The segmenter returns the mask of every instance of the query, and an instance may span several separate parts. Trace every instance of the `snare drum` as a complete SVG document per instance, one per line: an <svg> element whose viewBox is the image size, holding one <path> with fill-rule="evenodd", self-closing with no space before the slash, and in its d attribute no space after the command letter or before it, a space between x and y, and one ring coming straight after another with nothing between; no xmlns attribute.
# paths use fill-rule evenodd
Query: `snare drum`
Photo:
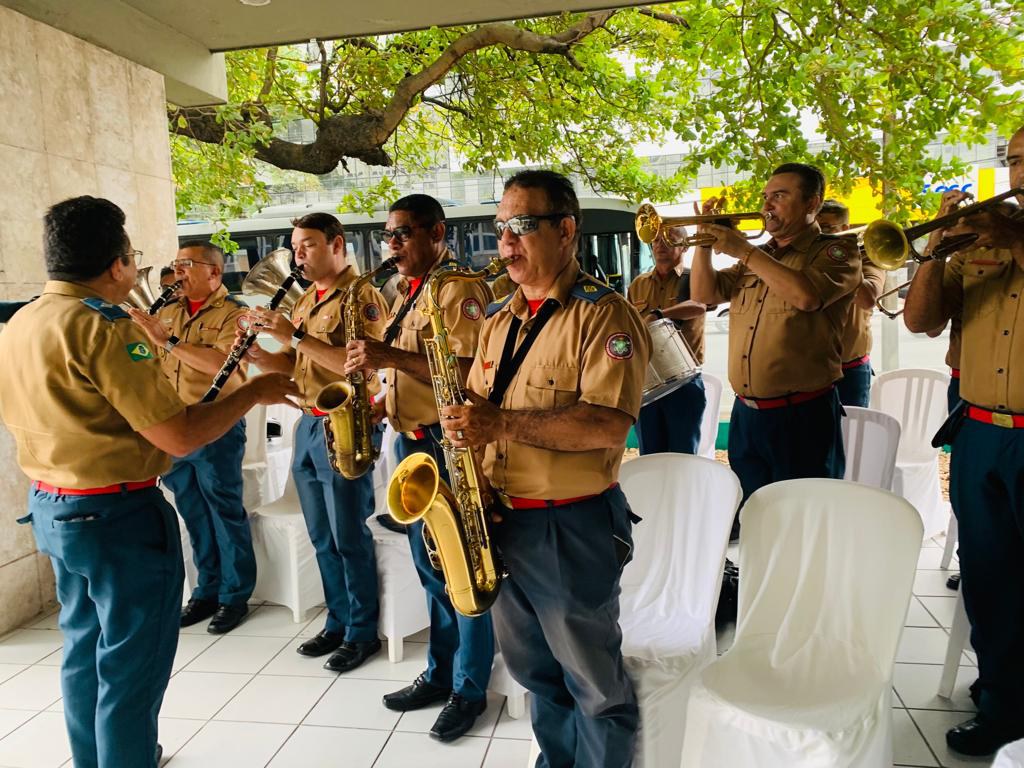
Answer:
<svg viewBox="0 0 1024 768"><path fill-rule="evenodd" d="M671 319L663 318L647 325L651 338L651 352L641 404L646 405L692 381L702 371L682 333Z"/></svg>

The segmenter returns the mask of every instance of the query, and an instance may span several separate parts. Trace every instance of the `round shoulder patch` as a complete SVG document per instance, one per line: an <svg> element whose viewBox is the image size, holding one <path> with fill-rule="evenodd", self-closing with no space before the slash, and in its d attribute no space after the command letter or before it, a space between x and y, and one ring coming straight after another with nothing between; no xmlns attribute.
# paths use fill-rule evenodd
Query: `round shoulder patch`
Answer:
<svg viewBox="0 0 1024 768"><path fill-rule="evenodd" d="M606 354L613 359L620 360L625 360L630 359L633 355L633 343L629 334L620 332L610 335L607 339L605 345Z"/></svg>
<svg viewBox="0 0 1024 768"><path fill-rule="evenodd" d="M837 243L835 243L827 247L826 255L835 262L846 262L849 258L849 254L845 247Z"/></svg>
<svg viewBox="0 0 1024 768"><path fill-rule="evenodd" d="M375 322L379 320L381 316L380 308L374 303L366 303L363 308L363 317L369 322Z"/></svg>
<svg viewBox="0 0 1024 768"><path fill-rule="evenodd" d="M483 313L480 303L474 298L471 297L464 300L461 305L461 313L467 318L474 321L479 319Z"/></svg>

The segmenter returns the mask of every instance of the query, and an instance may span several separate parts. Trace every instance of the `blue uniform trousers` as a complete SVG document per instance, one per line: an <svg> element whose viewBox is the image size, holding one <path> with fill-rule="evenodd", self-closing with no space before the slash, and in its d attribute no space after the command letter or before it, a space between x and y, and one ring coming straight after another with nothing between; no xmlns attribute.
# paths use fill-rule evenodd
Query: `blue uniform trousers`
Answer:
<svg viewBox="0 0 1024 768"><path fill-rule="evenodd" d="M953 443L951 457L950 498L958 521L961 582L965 606L971 625L971 643L977 653L980 691L979 710L991 720L1019 724L1024 718L1024 429L1010 429L966 419Z"/></svg>
<svg viewBox="0 0 1024 768"><path fill-rule="evenodd" d="M641 408L636 426L640 455L664 452L674 452L696 454L700 443L702 421L706 405L705 389L702 377L698 374L693 381Z"/></svg>
<svg viewBox="0 0 1024 768"><path fill-rule="evenodd" d="M871 380L873 372L869 361L860 365L843 370L843 377L835 383L838 394L841 405L869 408Z"/></svg>
<svg viewBox="0 0 1024 768"><path fill-rule="evenodd" d="M374 512L374 495L372 470L356 480L349 480L332 470L329 462L321 417L302 415L297 426L292 469L306 525L315 550L324 590L328 614L325 629L330 632L344 632L347 642L366 642L376 638L379 615L378 582L372 536L365 521Z"/></svg>
<svg viewBox="0 0 1024 768"><path fill-rule="evenodd" d="M951 412L960 400L960 379L958 378L951 377L947 390L947 397L948 411Z"/></svg>
<svg viewBox="0 0 1024 768"><path fill-rule="evenodd" d="M34 490L29 493L29 515L38 549L51 557L61 609L59 622L64 638L64 655L61 672L64 712L75 768L154 768L159 709L166 689L177 644L184 575L179 531L174 511L156 487L137 491L91 496L64 496Z"/></svg>
<svg viewBox="0 0 1024 768"><path fill-rule="evenodd" d="M432 568L422 536L424 522L418 521L408 526L408 536L413 559L421 582L427 594L428 611L430 616L430 633L426 679L434 685L451 689L471 701L485 698L493 664L494 638L492 621L489 613L476 617L467 617L456 612L446 592L443 572ZM423 440L413 440L402 435L398 437L397 450L399 461L416 452L429 453L437 462L442 477L446 483L449 479L442 448L439 443L441 432L439 425L428 429L428 434Z"/></svg>
<svg viewBox="0 0 1024 768"><path fill-rule="evenodd" d="M748 407L737 398L732 409L728 448L729 463L741 482L744 501L759 488L774 482L791 479L816 477L841 479L845 471L845 457L841 426L842 408L835 390L807 402L775 408L759 410Z"/></svg>
<svg viewBox="0 0 1024 768"><path fill-rule="evenodd" d="M244 419L236 424L221 438L174 462L172 468L161 480L174 493L176 507L188 531L199 576L191 597L231 605L244 605L252 594L256 580L256 565L248 517L243 505L242 463L246 440Z"/></svg>
<svg viewBox="0 0 1024 768"><path fill-rule="evenodd" d="M509 511L493 531L509 573L492 611L498 641L512 676L532 693L532 726L542 752L538 768L620 768L631 765L639 717L636 695L624 669L619 618L620 575L626 546L632 547L629 507L621 490L617 486L592 499L559 507Z"/></svg>

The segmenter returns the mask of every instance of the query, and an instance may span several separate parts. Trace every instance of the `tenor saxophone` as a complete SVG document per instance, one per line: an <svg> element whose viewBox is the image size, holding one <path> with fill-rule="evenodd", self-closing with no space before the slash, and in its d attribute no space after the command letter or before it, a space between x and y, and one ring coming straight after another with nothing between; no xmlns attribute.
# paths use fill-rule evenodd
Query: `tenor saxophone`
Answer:
<svg viewBox="0 0 1024 768"><path fill-rule="evenodd" d="M405 524L424 519L423 537L432 565L444 573L446 588L454 608L463 615L476 616L486 612L497 597L502 576L502 568L489 535L487 515L492 503L492 496L472 449L454 447L446 435L441 441L451 486L444 484L433 456L425 453L414 453L400 463L388 483L388 512L397 521ZM476 272L451 268L438 270L428 278L425 288L425 311L431 323L433 338L425 341L434 393L439 412L444 406L468 404L457 357L452 353L438 300L442 288L448 281L481 279L501 272L512 259L495 258L483 269Z"/></svg>
<svg viewBox="0 0 1024 768"><path fill-rule="evenodd" d="M323 421L328 458L332 469L351 481L360 477L370 469L379 454L372 441L374 428L366 378L362 371L355 371L342 380L325 385L315 398L314 407L325 414ZM398 261L393 257L383 261L377 268L357 277L347 290L343 311L346 340L364 339L364 324L359 294L362 288L379 274L392 268Z"/></svg>

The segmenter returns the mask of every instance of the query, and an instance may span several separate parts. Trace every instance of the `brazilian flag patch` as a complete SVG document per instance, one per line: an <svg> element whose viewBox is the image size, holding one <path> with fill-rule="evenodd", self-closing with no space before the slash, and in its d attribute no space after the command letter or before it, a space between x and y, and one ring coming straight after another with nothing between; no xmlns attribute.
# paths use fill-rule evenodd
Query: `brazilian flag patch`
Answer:
<svg viewBox="0 0 1024 768"><path fill-rule="evenodd" d="M138 342L127 345L126 349L132 361L136 361L153 359L154 355L148 346L145 343Z"/></svg>

